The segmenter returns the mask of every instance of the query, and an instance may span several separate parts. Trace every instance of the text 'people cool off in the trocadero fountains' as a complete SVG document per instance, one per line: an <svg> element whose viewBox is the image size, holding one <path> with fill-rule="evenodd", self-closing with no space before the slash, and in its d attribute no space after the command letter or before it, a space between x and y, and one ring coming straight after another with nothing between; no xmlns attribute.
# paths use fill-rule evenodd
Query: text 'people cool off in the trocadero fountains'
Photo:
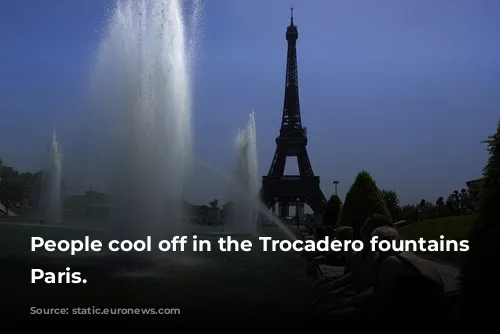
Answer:
<svg viewBox="0 0 500 334"><path fill-rule="evenodd" d="M375 235L370 241L369 245L365 245L361 240L352 240L341 241L327 237L320 241L308 240L277 240L270 237L258 237L257 239L262 251L267 252L287 252L291 251L298 252L340 252L345 250L360 251L367 247L372 251L380 251L384 252L392 250L397 251L426 252L465 252L469 250L469 240L447 240L444 236L440 236L439 240L425 240L421 238L417 240L381 240ZM151 236L138 240L112 240L107 243L107 251L114 252L182 252L188 250L195 252L212 252L212 242L208 240L201 240L194 234L188 242L188 236L176 236L171 239L165 239L154 242ZM103 241L86 236L82 239L64 240L51 240L38 237L31 237L31 251L61 252L72 256L84 252L103 252ZM65 267L63 272L49 272L39 268L31 269L31 283L64 284L74 284L87 283L80 272L72 272L70 267ZM222 252L248 252L253 250L253 240L237 240L228 235L217 240L218 250Z"/></svg>

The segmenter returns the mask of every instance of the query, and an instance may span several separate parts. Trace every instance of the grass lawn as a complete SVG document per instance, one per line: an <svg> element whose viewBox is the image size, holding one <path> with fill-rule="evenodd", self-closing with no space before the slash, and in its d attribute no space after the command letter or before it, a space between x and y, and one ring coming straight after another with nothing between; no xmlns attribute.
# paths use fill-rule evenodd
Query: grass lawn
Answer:
<svg viewBox="0 0 500 334"><path fill-rule="evenodd" d="M415 223L399 228L399 231L403 238L409 240L417 240L422 237L425 240L439 240L440 235L444 235L445 239L452 240L462 240L467 239L469 231L472 226L475 215L469 215L467 216L458 216L432 219L424 221L423 223ZM461 252L428 252L419 254L425 257L433 260L448 263L455 265L459 264L461 256Z"/></svg>

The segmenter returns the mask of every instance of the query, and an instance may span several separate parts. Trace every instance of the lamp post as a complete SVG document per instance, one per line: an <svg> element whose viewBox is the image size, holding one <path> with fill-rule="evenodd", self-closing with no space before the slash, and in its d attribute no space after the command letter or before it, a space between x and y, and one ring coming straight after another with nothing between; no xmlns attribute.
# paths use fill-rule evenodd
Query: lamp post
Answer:
<svg viewBox="0 0 500 334"><path fill-rule="evenodd" d="M335 196L337 196L337 189L339 182L340 181L334 181L333 183L335 188L334 189Z"/></svg>

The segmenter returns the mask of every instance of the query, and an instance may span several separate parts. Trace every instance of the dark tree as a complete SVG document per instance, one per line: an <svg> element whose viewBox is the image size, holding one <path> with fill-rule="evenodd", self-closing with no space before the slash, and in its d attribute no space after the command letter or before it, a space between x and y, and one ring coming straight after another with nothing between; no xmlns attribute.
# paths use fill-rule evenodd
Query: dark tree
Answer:
<svg viewBox="0 0 500 334"><path fill-rule="evenodd" d="M42 197L42 193L46 177L44 173L40 171L33 174L33 176L32 183L29 192L27 195L30 206L34 208L38 208L40 199Z"/></svg>
<svg viewBox="0 0 500 334"><path fill-rule="evenodd" d="M322 221L323 225L328 225L332 226L336 225L338 221L342 203L340 199L337 195L335 195L335 194L331 196L326 205L325 212L324 210Z"/></svg>
<svg viewBox="0 0 500 334"><path fill-rule="evenodd" d="M405 220L410 222L414 222L418 220L418 211L416 206L411 204L406 204L408 205L403 205L399 211L397 220Z"/></svg>
<svg viewBox="0 0 500 334"><path fill-rule="evenodd" d="M218 207L218 203L219 203L218 199L214 199L214 200L209 202L210 207L213 209L217 209Z"/></svg>
<svg viewBox="0 0 500 334"><path fill-rule="evenodd" d="M210 211L210 207L206 205L202 205L200 206L196 206L196 215L200 216L201 217L208 217Z"/></svg>
<svg viewBox="0 0 500 334"><path fill-rule="evenodd" d="M498 315L493 312L497 309L484 300L489 300L493 303L497 302L498 277L494 272L500 250L500 141L500 122L499 120L496 133L485 142L490 155L488 162L483 171L484 178L481 183L481 190L479 194L479 201L477 211L478 215L475 221L469 236L470 250L465 254L462 266L462 279L461 286L464 304L464 317L475 322L484 324L484 321L492 321Z"/></svg>
<svg viewBox="0 0 500 334"><path fill-rule="evenodd" d="M0 165L0 202L5 205L8 206L9 203L21 200L22 196L22 184L20 176L18 171L11 167L7 166L3 162Z"/></svg>
<svg viewBox="0 0 500 334"><path fill-rule="evenodd" d="M371 215L375 213L390 216L389 212L382 197L381 192L377 186L376 183L368 172L363 171L358 174L347 195L342 210L340 221L340 225L349 226L353 228L354 235L355 239L360 237L360 229L365 220Z"/></svg>
<svg viewBox="0 0 500 334"><path fill-rule="evenodd" d="M40 197L41 191L41 172L36 173L26 172L20 173L14 168L6 165L0 160L0 203L9 206L10 203L19 203L26 204L26 198L28 206L36 206L36 203Z"/></svg>
<svg viewBox="0 0 500 334"><path fill-rule="evenodd" d="M400 201L398 196L396 192L392 190L384 190L386 189L382 190L382 196L387 207L390 213L394 220L396 220L396 217L401 208L400 207Z"/></svg>

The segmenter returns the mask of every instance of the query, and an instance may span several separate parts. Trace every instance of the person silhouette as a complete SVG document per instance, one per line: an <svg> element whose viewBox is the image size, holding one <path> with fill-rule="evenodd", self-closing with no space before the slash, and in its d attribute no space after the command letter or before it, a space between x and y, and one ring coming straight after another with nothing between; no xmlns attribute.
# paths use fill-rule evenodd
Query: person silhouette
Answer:
<svg viewBox="0 0 500 334"><path fill-rule="evenodd" d="M447 199L446 204L447 207L450 212L450 214L454 214L457 200L457 196L455 195L459 192L455 191L449 195Z"/></svg>
<svg viewBox="0 0 500 334"><path fill-rule="evenodd" d="M439 197L437 201L436 202L436 207L438 216L441 217L444 215L443 212L443 208L444 210L445 205L443 197Z"/></svg>

